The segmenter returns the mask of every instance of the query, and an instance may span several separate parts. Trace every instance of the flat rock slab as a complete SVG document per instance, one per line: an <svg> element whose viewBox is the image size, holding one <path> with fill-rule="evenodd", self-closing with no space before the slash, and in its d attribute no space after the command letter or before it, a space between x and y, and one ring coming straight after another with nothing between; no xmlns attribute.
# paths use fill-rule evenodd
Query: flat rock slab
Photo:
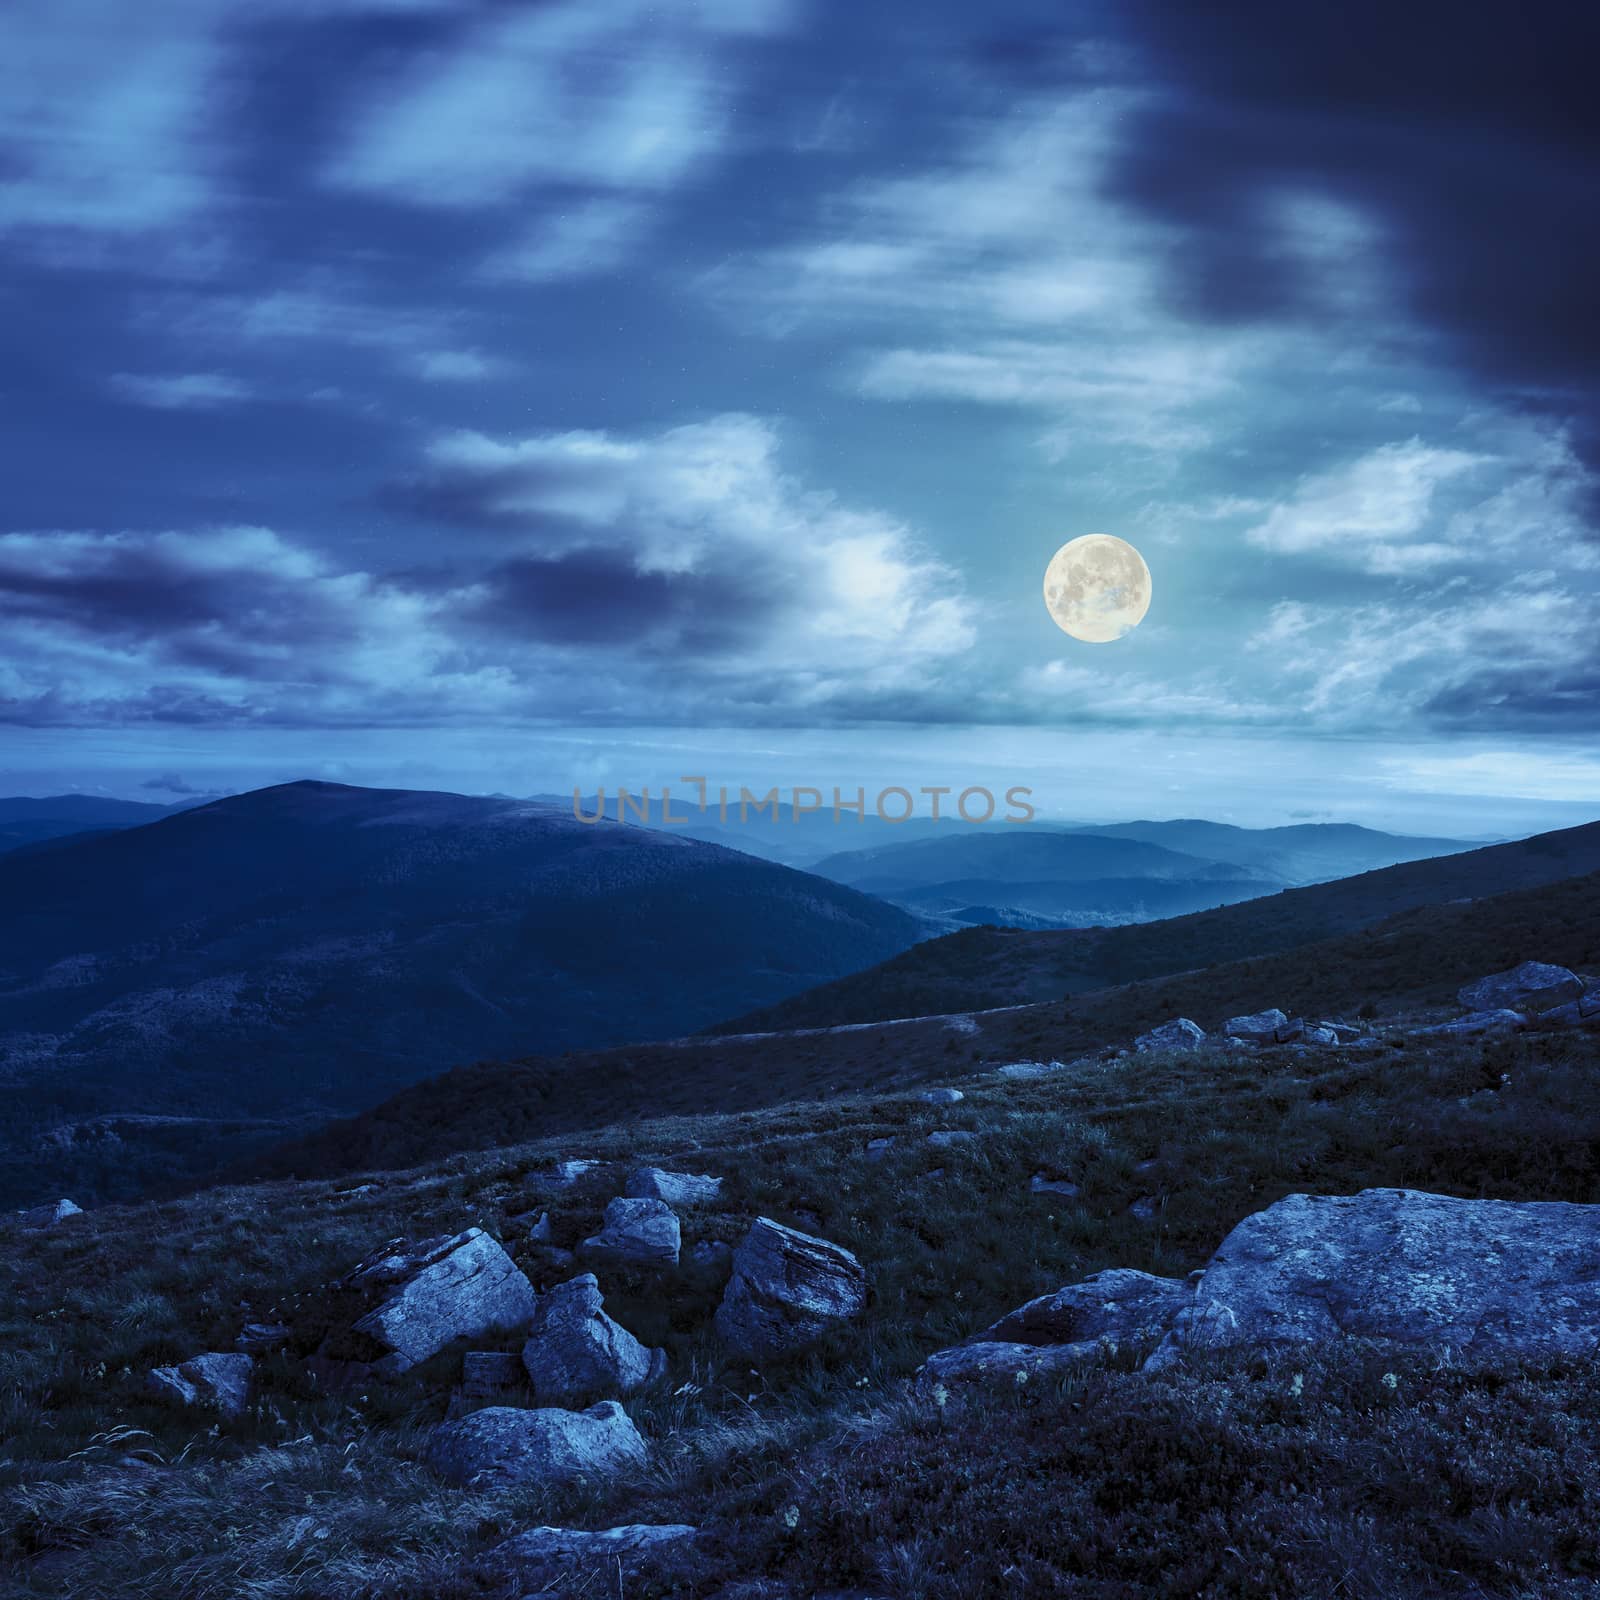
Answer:
<svg viewBox="0 0 1600 1600"><path fill-rule="evenodd" d="M1522 1357L1593 1354L1600 1345L1600 1205L1462 1199L1402 1189L1372 1189L1353 1196L1291 1196L1245 1219L1228 1235L1200 1277L1192 1307L1181 1313L1154 1364L1163 1366L1177 1350L1197 1344L1267 1346L1355 1337L1414 1345L1447 1346L1459 1354Z"/></svg>
<svg viewBox="0 0 1600 1600"><path fill-rule="evenodd" d="M478 1338L490 1333L521 1330L531 1320L536 1302L534 1288L498 1242L477 1227L453 1236L442 1236L417 1243L394 1240L364 1260L336 1286L339 1293L368 1308L324 1342L321 1357L332 1363L368 1363L379 1376L398 1374L429 1358L458 1338Z"/></svg>
<svg viewBox="0 0 1600 1600"><path fill-rule="evenodd" d="M733 1272L715 1316L716 1332L735 1354L754 1360L779 1355L807 1344L834 1325L860 1313L866 1302L866 1273L858 1259L843 1247L759 1217L734 1254Z"/></svg>
<svg viewBox="0 0 1600 1600"><path fill-rule="evenodd" d="M719 1198L722 1192L724 1181L721 1177L704 1174L684 1174L651 1167L636 1169L628 1175L624 1190L626 1198L659 1200L670 1205L693 1205L709 1203Z"/></svg>
<svg viewBox="0 0 1600 1600"><path fill-rule="evenodd" d="M535 1574L551 1568L598 1568L609 1573L620 1563L625 1569L647 1554L694 1538L698 1530L694 1526L677 1524L630 1524L602 1530L590 1531L541 1526L516 1535L491 1549L488 1560L499 1567Z"/></svg>
<svg viewBox="0 0 1600 1600"><path fill-rule="evenodd" d="M577 1478L603 1479L646 1461L647 1449L634 1424L617 1401L604 1401L582 1412L553 1409L486 1408L436 1428L425 1451L428 1464L446 1480L459 1485L570 1481Z"/></svg>
<svg viewBox="0 0 1600 1600"><path fill-rule="evenodd" d="M1052 1377L1075 1369L1099 1355L1103 1346L1095 1339L1073 1344L1040 1345L984 1340L958 1346L934 1353L919 1371L918 1378L925 1387L934 1384L977 1384L1006 1382L1014 1385Z"/></svg>
<svg viewBox="0 0 1600 1600"><path fill-rule="evenodd" d="M1521 1028L1529 1019L1522 1013L1508 1008L1475 1012L1461 1018L1416 1030L1416 1037L1469 1037L1492 1032Z"/></svg>

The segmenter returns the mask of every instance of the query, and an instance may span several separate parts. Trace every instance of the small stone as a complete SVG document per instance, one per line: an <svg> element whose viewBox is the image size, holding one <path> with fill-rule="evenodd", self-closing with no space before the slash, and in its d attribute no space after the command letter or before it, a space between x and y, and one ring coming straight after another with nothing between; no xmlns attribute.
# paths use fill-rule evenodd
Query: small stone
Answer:
<svg viewBox="0 0 1600 1600"><path fill-rule="evenodd" d="M694 1538L698 1529L689 1525L630 1524L593 1532L544 1526L518 1534L491 1548L486 1559L498 1567L534 1577L552 1568L590 1568L610 1576L620 1567L625 1571L647 1553Z"/></svg>
<svg viewBox="0 0 1600 1600"><path fill-rule="evenodd" d="M1035 1173L1031 1179L1030 1190L1033 1194L1042 1194L1070 1198L1078 1197L1080 1190L1076 1184L1068 1180L1051 1178L1042 1173Z"/></svg>
<svg viewBox="0 0 1600 1600"><path fill-rule="evenodd" d="M84 1215L83 1209L70 1199L63 1198L53 1203L24 1210L15 1214L15 1220L18 1226L31 1231L42 1231L74 1218Z"/></svg>
<svg viewBox="0 0 1600 1600"><path fill-rule="evenodd" d="M918 1097L923 1103L932 1104L950 1104L959 1103L965 1099L964 1092L953 1088L938 1088L922 1092Z"/></svg>
<svg viewBox="0 0 1600 1600"><path fill-rule="evenodd" d="M186 1407L200 1407L215 1410L228 1417L237 1417L246 1408L253 1371L253 1360L249 1354L237 1352L214 1352L197 1356L175 1367L157 1368L150 1373L148 1381L151 1391L159 1397Z"/></svg>
<svg viewBox="0 0 1600 1600"><path fill-rule="evenodd" d="M582 1181L588 1174L602 1167L603 1163L595 1159L574 1158L557 1161L552 1170L542 1176L544 1182L560 1188L570 1188Z"/></svg>
<svg viewBox="0 0 1600 1600"><path fill-rule="evenodd" d="M946 1148L975 1140L976 1133L966 1130L937 1130L928 1134L927 1143L939 1148Z"/></svg>
<svg viewBox="0 0 1600 1600"><path fill-rule="evenodd" d="M895 1139L891 1137L881 1137L867 1141L865 1148L868 1159L880 1159L895 1145Z"/></svg>
<svg viewBox="0 0 1600 1600"><path fill-rule="evenodd" d="M1141 1221L1151 1221L1157 1216L1159 1209L1159 1202L1155 1197L1145 1196L1137 1199L1131 1203L1127 1209L1130 1215Z"/></svg>
<svg viewBox="0 0 1600 1600"><path fill-rule="evenodd" d="M552 1226L549 1210L537 1211L531 1210L511 1217L510 1221L525 1228L525 1240L530 1243L548 1243L552 1237Z"/></svg>
<svg viewBox="0 0 1600 1600"><path fill-rule="evenodd" d="M235 1341L235 1351L250 1353L281 1349L288 1341L291 1332L287 1325L279 1323L249 1322L245 1324Z"/></svg>

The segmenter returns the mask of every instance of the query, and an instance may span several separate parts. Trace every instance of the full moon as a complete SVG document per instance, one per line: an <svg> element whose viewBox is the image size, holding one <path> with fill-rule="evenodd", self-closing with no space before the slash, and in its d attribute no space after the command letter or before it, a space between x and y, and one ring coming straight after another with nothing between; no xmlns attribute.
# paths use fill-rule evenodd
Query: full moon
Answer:
<svg viewBox="0 0 1600 1600"><path fill-rule="evenodd" d="M1152 589L1150 570L1136 548L1118 537L1091 533L1072 540L1059 549L1048 564L1043 583L1044 600L1053 619L1062 630L1081 641L1099 643L1117 640L1141 622L1149 607Z"/></svg>

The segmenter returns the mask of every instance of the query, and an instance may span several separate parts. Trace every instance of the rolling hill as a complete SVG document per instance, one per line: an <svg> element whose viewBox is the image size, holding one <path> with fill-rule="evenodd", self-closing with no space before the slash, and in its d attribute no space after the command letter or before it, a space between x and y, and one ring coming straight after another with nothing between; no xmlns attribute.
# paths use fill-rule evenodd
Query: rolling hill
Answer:
<svg viewBox="0 0 1600 1600"><path fill-rule="evenodd" d="M826 1026L1018 1004L1287 951L1362 928L1408 909L1546 884L1600 869L1600 822L1400 865L1216 909L1134 926L1045 932L987 928L973 929L930 941L875 968L725 1023L718 1031L743 1032Z"/></svg>
<svg viewBox="0 0 1600 1600"><path fill-rule="evenodd" d="M47 797L0 797L0 854L58 839L144 825L194 805L192 801L161 805L90 795L67 794Z"/></svg>
<svg viewBox="0 0 1600 1600"><path fill-rule="evenodd" d="M127 831L0 858L0 1205L67 1179L87 1195L135 1194L148 1179L184 1176L296 1126L370 1104L423 1075L488 1055L554 1051L678 1033L800 990L903 949L920 933L911 916L850 889L729 850L644 829L582 824L551 808L515 801L298 782L230 798Z"/></svg>
<svg viewBox="0 0 1600 1600"><path fill-rule="evenodd" d="M455 1151L569 1134L647 1116L690 1116L750 1110L802 1097L899 1091L1010 1060L1062 1060L1129 1042L1137 1033L1180 1014L1216 1029L1230 1016L1279 1005L1293 1012L1322 1015L1411 1012L1450 1006L1461 983L1532 957L1600 973L1600 872L1470 901L1415 906L1371 926L1293 949L1133 983L979 1010L962 1008L874 1023L707 1036L538 1060L479 1064L416 1084L378 1107L283 1144L241 1169L242 1176L311 1177L409 1165ZM981 977L997 984L1003 970L993 955L1027 936L988 930L936 941L955 974L972 961Z"/></svg>

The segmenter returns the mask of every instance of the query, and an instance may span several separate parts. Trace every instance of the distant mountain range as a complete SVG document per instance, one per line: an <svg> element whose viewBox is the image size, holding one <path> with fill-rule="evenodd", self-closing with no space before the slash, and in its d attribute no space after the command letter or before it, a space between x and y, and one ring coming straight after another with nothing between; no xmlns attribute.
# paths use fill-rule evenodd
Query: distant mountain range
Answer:
<svg viewBox="0 0 1600 1600"><path fill-rule="evenodd" d="M921 929L909 914L846 887L713 845L617 824L583 825L555 807L520 801L298 782L199 806L141 827L0 857L0 1205L29 1198L43 1179L102 1197L134 1192L154 1175L174 1176L175 1118L214 1119L224 1155L299 1124L370 1104L423 1075L476 1059L680 1034L876 962L912 944ZM219 1156L201 1121L182 1132L182 1161L198 1172Z"/></svg>
<svg viewBox="0 0 1600 1600"><path fill-rule="evenodd" d="M114 831L153 822L199 803L191 799L170 805L159 805L76 793L46 797L0 797L0 854L62 838Z"/></svg>
<svg viewBox="0 0 1600 1600"><path fill-rule="evenodd" d="M1600 870L1600 822L1580 827L1402 864L1194 914L1131 926L1055 931L976 928L923 944L881 965L727 1023L721 1031L733 1032L832 1026L1025 1003L1285 952L1354 931L1410 909L1538 886Z"/></svg>

